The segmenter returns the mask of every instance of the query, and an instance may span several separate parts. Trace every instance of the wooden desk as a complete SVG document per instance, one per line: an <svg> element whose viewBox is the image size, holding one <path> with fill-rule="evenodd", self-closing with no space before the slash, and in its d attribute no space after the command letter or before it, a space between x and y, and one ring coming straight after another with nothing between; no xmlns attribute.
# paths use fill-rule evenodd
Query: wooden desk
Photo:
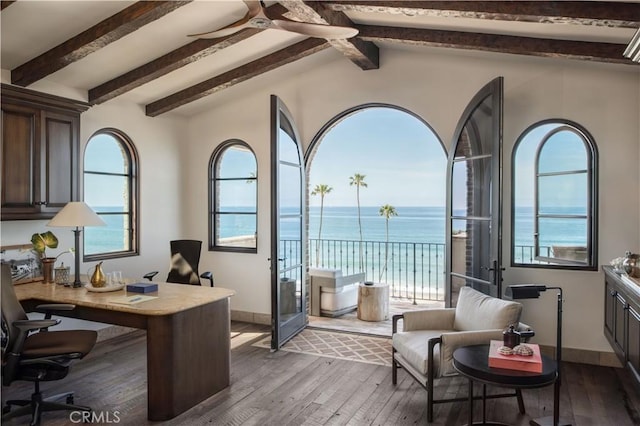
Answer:
<svg viewBox="0 0 640 426"><path fill-rule="evenodd" d="M228 386L230 382L230 310L229 299L235 292L227 289L165 283L158 283L159 291L147 294L159 298L134 305L111 304L110 299L128 294L123 290L104 293L90 292L83 288L70 288L59 285L36 282L16 286L16 295L27 311L32 311L40 303L68 303L76 305L76 310L59 313L64 316L142 329L147 330L147 365L148 419L155 421L171 419L189 409Z"/></svg>

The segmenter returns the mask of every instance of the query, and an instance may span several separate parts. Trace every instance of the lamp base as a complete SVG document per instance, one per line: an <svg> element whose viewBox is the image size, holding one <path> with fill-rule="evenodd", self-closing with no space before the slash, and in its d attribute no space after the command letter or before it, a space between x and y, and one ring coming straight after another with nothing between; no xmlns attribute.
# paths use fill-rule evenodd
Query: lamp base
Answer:
<svg viewBox="0 0 640 426"><path fill-rule="evenodd" d="M545 416L547 417L536 418L538 419L533 419L530 421L530 425L532 426L571 426L571 423L566 421L565 419L560 418L557 424L557 425L554 422L554 417L552 416Z"/></svg>

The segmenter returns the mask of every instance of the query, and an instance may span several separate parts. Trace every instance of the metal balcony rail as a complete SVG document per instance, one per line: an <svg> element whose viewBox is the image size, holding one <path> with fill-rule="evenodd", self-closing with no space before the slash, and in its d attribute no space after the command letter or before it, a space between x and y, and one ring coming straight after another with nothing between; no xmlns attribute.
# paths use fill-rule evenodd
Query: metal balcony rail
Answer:
<svg viewBox="0 0 640 426"><path fill-rule="evenodd" d="M366 280L387 283L390 287L390 297L418 301L444 301L445 289L445 244L437 243L366 241L331 239L317 239L309 238L309 267L341 269L344 276L365 271ZM281 249L285 257L285 268L287 259L295 259L300 250L300 240L281 240ZM516 259L534 264L533 246L516 246Z"/></svg>

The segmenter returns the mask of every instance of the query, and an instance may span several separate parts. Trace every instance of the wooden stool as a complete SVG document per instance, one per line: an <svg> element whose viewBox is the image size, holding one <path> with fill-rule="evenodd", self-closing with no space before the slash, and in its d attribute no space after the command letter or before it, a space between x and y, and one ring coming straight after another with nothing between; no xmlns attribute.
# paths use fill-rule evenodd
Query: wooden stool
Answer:
<svg viewBox="0 0 640 426"><path fill-rule="evenodd" d="M383 321L389 319L389 288L388 284L379 283L375 283L371 285L366 285L362 283L359 286L358 297L357 318L366 321Z"/></svg>

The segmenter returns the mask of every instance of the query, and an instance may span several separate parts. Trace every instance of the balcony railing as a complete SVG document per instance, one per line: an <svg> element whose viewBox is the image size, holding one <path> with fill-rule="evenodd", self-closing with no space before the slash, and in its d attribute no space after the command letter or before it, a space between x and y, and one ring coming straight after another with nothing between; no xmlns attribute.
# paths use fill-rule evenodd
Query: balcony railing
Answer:
<svg viewBox="0 0 640 426"><path fill-rule="evenodd" d="M382 241L366 241L327 239L309 239L309 263L311 267L341 269L344 276L365 271L366 280L390 284L390 297L416 301L420 300L443 301L445 292L445 243L386 242ZM282 251L289 260L295 258L300 249L300 242L296 240L281 240ZM516 246L516 260L534 263L533 246Z"/></svg>
<svg viewBox="0 0 640 426"><path fill-rule="evenodd" d="M365 271L366 279L370 281L388 283L390 287L390 297L405 298L413 300L444 300L444 279L445 245L440 243L387 242L379 241L367 241L315 239L309 239L309 254L310 266L340 269L346 275Z"/></svg>

